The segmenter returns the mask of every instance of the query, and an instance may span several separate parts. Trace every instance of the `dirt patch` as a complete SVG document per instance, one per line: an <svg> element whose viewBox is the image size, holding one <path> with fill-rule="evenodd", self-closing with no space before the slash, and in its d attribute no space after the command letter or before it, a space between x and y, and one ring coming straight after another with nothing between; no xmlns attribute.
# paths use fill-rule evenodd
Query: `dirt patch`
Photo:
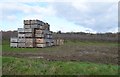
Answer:
<svg viewBox="0 0 120 77"><path fill-rule="evenodd" d="M57 60L64 61L85 61L99 63L113 64L117 64L118 62L118 48L116 47L100 46L86 46L88 47L84 46L74 46L74 49L71 45L71 47L60 47L62 48L57 51L54 50L50 52L49 50L49 52L45 51L29 52L3 52L2 55L4 56L8 56L27 58L39 59L43 59L51 61L59 61Z"/></svg>

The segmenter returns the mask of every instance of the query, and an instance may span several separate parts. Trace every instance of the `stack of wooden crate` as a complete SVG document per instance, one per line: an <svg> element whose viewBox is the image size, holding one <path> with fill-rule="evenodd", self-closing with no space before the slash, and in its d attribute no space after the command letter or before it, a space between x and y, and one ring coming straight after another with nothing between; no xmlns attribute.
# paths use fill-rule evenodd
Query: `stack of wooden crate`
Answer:
<svg viewBox="0 0 120 77"><path fill-rule="evenodd" d="M11 38L11 42L10 46L13 47L44 47L53 46L54 42L52 38L52 34L50 30L49 29L50 25L47 23L42 22L44 21L36 20L24 20L24 28L18 28L18 38Z"/></svg>
<svg viewBox="0 0 120 77"><path fill-rule="evenodd" d="M63 45L64 44L64 40L62 39L54 39L53 42L54 47L55 46L59 45Z"/></svg>

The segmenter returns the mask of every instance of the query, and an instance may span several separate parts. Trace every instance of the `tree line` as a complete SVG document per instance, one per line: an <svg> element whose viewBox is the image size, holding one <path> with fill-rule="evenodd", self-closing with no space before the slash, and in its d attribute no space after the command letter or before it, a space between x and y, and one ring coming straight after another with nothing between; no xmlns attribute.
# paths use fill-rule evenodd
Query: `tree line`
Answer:
<svg viewBox="0 0 120 77"><path fill-rule="evenodd" d="M119 38L118 40L120 32L114 33L106 32L108 33L98 33L94 34L92 33L78 32L68 32L64 33L60 31L57 32L52 32L53 36L54 39L59 38L67 40L75 40L88 41L86 40L90 41L88 40L93 41L108 41L115 42L119 41ZM0 31L0 32L2 35L2 39L7 40L9 40L11 36L12 37L17 37L18 33L17 31Z"/></svg>

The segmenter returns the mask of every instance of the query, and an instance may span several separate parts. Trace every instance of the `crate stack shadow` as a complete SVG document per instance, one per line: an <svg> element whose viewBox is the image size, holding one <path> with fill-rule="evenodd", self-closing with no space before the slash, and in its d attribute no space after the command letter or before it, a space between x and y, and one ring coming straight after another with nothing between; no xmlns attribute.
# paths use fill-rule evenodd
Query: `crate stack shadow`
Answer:
<svg viewBox="0 0 120 77"><path fill-rule="evenodd" d="M12 37L10 41L11 41L10 46L11 47L17 47L22 48L27 47L25 48L29 47L27 48L39 47L37 48L41 47L40 48L53 46L58 45L62 45L63 43L63 41L61 42L60 43L61 39L54 39L52 38L52 34L50 30L50 26L49 24L39 20L24 20L24 28L18 28L18 37Z"/></svg>

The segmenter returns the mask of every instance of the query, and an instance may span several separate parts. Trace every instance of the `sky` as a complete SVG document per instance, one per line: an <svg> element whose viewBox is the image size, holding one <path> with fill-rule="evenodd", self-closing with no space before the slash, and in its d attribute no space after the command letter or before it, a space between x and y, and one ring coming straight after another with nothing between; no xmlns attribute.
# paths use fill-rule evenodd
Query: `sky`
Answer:
<svg viewBox="0 0 120 77"><path fill-rule="evenodd" d="M24 24L23 25L23 20L28 19L37 19L41 20L50 24L50 30L54 32L60 31L63 32L81 32L100 33L111 32L113 33L118 32L118 0L58 0L60 1L54 0L1 0L0 3L0 25L1 23L0 29L4 31L12 30L16 30L19 28L23 28Z"/></svg>

